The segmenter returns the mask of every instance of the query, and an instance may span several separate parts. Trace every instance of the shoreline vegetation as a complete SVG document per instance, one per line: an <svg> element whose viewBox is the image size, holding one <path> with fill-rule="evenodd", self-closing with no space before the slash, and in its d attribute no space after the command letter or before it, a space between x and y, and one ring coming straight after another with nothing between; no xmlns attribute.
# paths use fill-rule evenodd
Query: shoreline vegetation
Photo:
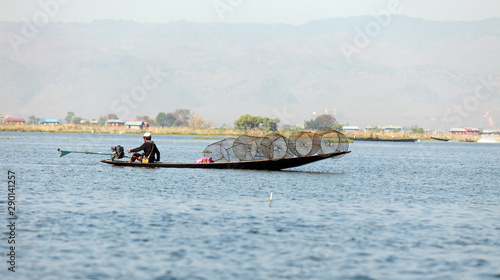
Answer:
<svg viewBox="0 0 500 280"><path fill-rule="evenodd" d="M259 136L264 136L272 132L259 129L244 130L235 128L219 127L200 127L196 128L188 127L166 127L152 126L142 130L132 130L125 127L113 127L93 125L83 125L63 124L57 125L25 124L15 125L9 124L0 124L0 132L32 132L55 133L66 133L125 134L141 134L148 132L158 135L186 135L210 137L216 136L235 137L242 135ZM397 132L387 132L381 131L377 132L367 131L362 132L342 132L349 138L370 138L389 139L418 139L422 141L435 141L430 137L435 137L459 141L476 141L482 137L478 135L454 135L447 133L436 134L430 133L413 133L405 131ZM278 133L288 137L294 132L299 131L304 129L278 129Z"/></svg>

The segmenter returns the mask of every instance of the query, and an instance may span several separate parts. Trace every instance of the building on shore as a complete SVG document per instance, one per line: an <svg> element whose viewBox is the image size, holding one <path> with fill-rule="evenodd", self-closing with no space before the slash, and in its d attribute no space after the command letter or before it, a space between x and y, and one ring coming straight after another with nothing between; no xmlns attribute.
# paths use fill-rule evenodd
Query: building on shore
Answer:
<svg viewBox="0 0 500 280"><path fill-rule="evenodd" d="M60 121L57 119L43 119L39 121L39 124L48 125L56 125L60 124Z"/></svg>
<svg viewBox="0 0 500 280"><path fill-rule="evenodd" d="M382 131L389 132L389 131L400 132L402 131L402 127L401 126L389 125L382 125L378 126Z"/></svg>
<svg viewBox="0 0 500 280"><path fill-rule="evenodd" d="M21 118L7 118L3 120L3 123L6 124L15 124L13 125L25 124L25 119Z"/></svg>
<svg viewBox="0 0 500 280"><path fill-rule="evenodd" d="M360 130L358 126L343 126L342 129L342 131L347 132L359 132Z"/></svg>
<svg viewBox="0 0 500 280"><path fill-rule="evenodd" d="M479 135L480 131L480 129L478 128L469 128L463 127L465 128L452 128L450 131L451 134L454 135Z"/></svg>
<svg viewBox="0 0 500 280"><path fill-rule="evenodd" d="M111 127L119 127L124 126L125 122L126 121L115 119L111 119L106 121L106 126Z"/></svg>
<svg viewBox="0 0 500 280"><path fill-rule="evenodd" d="M142 121L134 120L127 120L124 125L129 129L139 131L144 129L142 128L149 126Z"/></svg>
<svg viewBox="0 0 500 280"><path fill-rule="evenodd" d="M364 129L367 131L378 131L378 130L386 132L400 132L402 131L402 127L401 126L391 125L381 125L377 126L369 126Z"/></svg>
<svg viewBox="0 0 500 280"><path fill-rule="evenodd" d="M488 129L490 130L483 130L481 134L484 135L500 135L500 130L496 130L496 131L492 129Z"/></svg>

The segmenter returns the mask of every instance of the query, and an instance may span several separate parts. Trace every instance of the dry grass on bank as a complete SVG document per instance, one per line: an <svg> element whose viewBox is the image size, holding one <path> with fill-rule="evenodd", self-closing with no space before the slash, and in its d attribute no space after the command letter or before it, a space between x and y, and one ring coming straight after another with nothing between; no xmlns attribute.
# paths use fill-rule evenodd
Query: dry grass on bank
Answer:
<svg viewBox="0 0 500 280"><path fill-rule="evenodd" d="M424 141L434 141L431 137L461 141L477 141L482 136L460 135L454 135L447 133L441 133L437 134L427 133L422 134L416 133L412 133L403 131L399 132L388 132L381 131L379 132L365 131L363 132L355 132L344 133L347 137L352 138L376 138L377 136L381 139L418 139Z"/></svg>
<svg viewBox="0 0 500 280"><path fill-rule="evenodd" d="M243 134L247 134L255 136L264 136L266 133L260 130L254 130L246 131L230 128L207 128L201 127L197 128L185 127L151 127L141 130L132 130L125 127L115 127L83 125L73 125L69 124L57 125L42 125L38 124L34 125L30 125L26 124L22 125L0 124L0 132L34 132L57 133L86 133L109 134L142 134L145 132L149 132L158 135L193 135L216 136L237 136Z"/></svg>
<svg viewBox="0 0 500 280"><path fill-rule="evenodd" d="M265 136L268 132L257 129L247 131L233 128L211 128L202 127L198 128L184 127L150 127L142 131L131 130L124 127L115 127L65 124L61 125L30 125L26 124L22 125L0 124L0 132L35 132L58 133L87 133L110 134L141 134L148 132L158 135L190 135L213 136L238 136L244 134L254 136ZM378 137L382 139L398 138L399 139L409 139L432 140L430 136L455 140L478 140L480 136L442 134L420 134L404 132L381 132L367 132L343 133L350 138L363 138ZM287 137L297 130L286 129L277 132Z"/></svg>

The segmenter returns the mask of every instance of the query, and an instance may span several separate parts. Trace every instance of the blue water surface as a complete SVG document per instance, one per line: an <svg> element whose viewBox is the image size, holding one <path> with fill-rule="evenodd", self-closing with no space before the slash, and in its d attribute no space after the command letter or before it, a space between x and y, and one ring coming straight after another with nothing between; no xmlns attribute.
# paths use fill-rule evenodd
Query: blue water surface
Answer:
<svg viewBox="0 0 500 280"><path fill-rule="evenodd" d="M7 226L1 232L0 279L358 279L500 279L500 144L433 142L399 143L357 142L350 144L351 153L340 159L330 159L283 171L216 170L200 169L151 169L109 166L98 161L108 156L75 154L59 157L58 149L81 151L109 152L111 146L121 145L128 149L138 147L143 139L136 135L22 133L0 133L1 172L3 177L0 195L0 214L7 225L8 170L16 173L16 227L15 236L16 272L8 271L9 233ZM153 136L164 162L195 162L206 146L218 139L196 139L192 136Z"/></svg>

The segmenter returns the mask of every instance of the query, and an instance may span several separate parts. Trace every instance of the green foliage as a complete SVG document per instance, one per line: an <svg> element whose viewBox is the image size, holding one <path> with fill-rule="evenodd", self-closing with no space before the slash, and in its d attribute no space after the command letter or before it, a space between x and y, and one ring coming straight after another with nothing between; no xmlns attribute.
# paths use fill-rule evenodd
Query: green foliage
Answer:
<svg viewBox="0 0 500 280"><path fill-rule="evenodd" d="M418 126L419 125L415 125L411 127L411 132L413 133L422 134L424 133L424 129L423 128Z"/></svg>
<svg viewBox="0 0 500 280"><path fill-rule="evenodd" d="M343 126L341 123L337 122L335 122L335 123L331 128L338 131L341 131Z"/></svg>
<svg viewBox="0 0 500 280"><path fill-rule="evenodd" d="M263 118L262 119L262 128L265 130L273 131L277 131L277 125L280 121L279 119L275 118L276 119L272 119L265 117Z"/></svg>
<svg viewBox="0 0 500 280"><path fill-rule="evenodd" d="M165 119L165 126L170 127L175 126L177 119L173 114L174 113L167 113Z"/></svg>
<svg viewBox="0 0 500 280"><path fill-rule="evenodd" d="M252 116L248 114L243 114L245 115L241 115L234 123L236 127L236 128L243 129L252 129L258 127L260 122L261 122L261 117L256 116Z"/></svg>
<svg viewBox="0 0 500 280"><path fill-rule="evenodd" d="M174 126L188 126L189 122L189 121L191 118L191 111L188 109L176 109L172 114L175 119Z"/></svg>
<svg viewBox="0 0 500 280"><path fill-rule="evenodd" d="M106 116L101 116L98 121L98 125L105 125L106 121L108 120Z"/></svg>
<svg viewBox="0 0 500 280"><path fill-rule="evenodd" d="M81 117L73 117L72 119L72 123L75 124L79 125L82 119Z"/></svg>
<svg viewBox="0 0 500 280"><path fill-rule="evenodd" d="M107 119L112 120L117 120L119 119L117 115L113 113L109 113L107 117Z"/></svg>
<svg viewBox="0 0 500 280"><path fill-rule="evenodd" d="M187 109L178 109L171 113L160 112L156 117L155 120L157 125L164 127L181 126L188 126L191 118L191 111Z"/></svg>
<svg viewBox="0 0 500 280"><path fill-rule="evenodd" d="M136 116L136 119L147 123L150 127L151 126L155 125L155 120L146 115L142 115L144 116Z"/></svg>
<svg viewBox="0 0 500 280"><path fill-rule="evenodd" d="M41 119L36 117L33 115L29 117L28 124L37 124Z"/></svg>
<svg viewBox="0 0 500 280"><path fill-rule="evenodd" d="M241 115L234 123L236 127L236 128L243 129L247 129L262 128L263 130L276 131L277 129L277 125L280 121L278 118L272 119L265 117L256 116L252 116L248 114Z"/></svg>
<svg viewBox="0 0 500 280"><path fill-rule="evenodd" d="M67 124L73 123L72 122L72 120L75 115L75 113L73 112L68 112L66 117L65 120Z"/></svg>
<svg viewBox="0 0 500 280"><path fill-rule="evenodd" d="M155 120L157 125L162 126L162 127L166 126L167 122L166 121L166 114L164 112L160 112L156 117Z"/></svg>
<svg viewBox="0 0 500 280"><path fill-rule="evenodd" d="M330 114L323 114L318 116L313 120L314 119L312 119L308 121L305 121L304 125L305 129L314 130L319 129L325 127L332 128L337 130L341 130L342 126L341 124L337 122L334 116Z"/></svg>

